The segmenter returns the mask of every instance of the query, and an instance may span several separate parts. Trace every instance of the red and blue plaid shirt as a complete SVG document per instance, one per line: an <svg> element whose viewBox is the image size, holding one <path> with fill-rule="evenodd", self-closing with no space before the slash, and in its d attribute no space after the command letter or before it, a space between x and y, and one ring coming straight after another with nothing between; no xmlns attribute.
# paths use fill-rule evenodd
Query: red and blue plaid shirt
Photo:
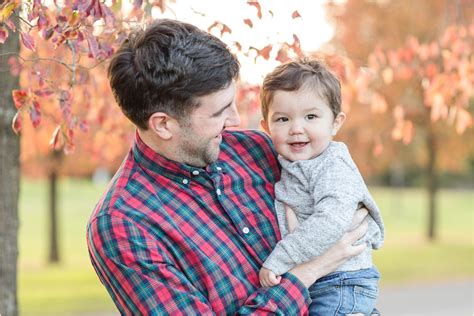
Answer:
<svg viewBox="0 0 474 316"><path fill-rule="evenodd" d="M219 159L204 169L192 167L169 160L158 154L142 142L137 133L135 144L98 204L88 224L88 245L93 266L121 313L125 315L180 315L269 314L290 315L305 314L310 300L308 292L302 283L291 273L284 274L280 285L269 288L260 288L258 274L260 267L280 238L274 207L274 183L278 180L280 172L275 153L267 136L259 131L233 131L224 133Z"/></svg>

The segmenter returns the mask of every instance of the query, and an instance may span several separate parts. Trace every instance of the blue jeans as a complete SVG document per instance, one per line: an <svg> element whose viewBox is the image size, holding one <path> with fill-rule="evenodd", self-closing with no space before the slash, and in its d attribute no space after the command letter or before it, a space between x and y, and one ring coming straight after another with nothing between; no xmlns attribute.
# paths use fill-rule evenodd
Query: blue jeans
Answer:
<svg viewBox="0 0 474 316"><path fill-rule="evenodd" d="M378 282L381 276L376 268L371 268L354 271L341 271L332 273L320 279L309 288L309 292L312 300L309 311L310 315L326 316L333 315L343 315L359 313L366 315L380 314L375 308L375 304L378 294Z"/></svg>

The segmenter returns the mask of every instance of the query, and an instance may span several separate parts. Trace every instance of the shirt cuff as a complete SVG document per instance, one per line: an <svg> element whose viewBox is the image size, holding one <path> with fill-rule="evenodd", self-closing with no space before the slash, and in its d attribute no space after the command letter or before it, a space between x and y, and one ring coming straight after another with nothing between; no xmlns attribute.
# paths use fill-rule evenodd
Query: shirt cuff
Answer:
<svg viewBox="0 0 474 316"><path fill-rule="evenodd" d="M293 315L302 315L307 313L307 310L311 300L308 289L305 286L296 276L289 272L288 272L283 275L279 285L267 288L266 296L275 303L282 310Z"/></svg>

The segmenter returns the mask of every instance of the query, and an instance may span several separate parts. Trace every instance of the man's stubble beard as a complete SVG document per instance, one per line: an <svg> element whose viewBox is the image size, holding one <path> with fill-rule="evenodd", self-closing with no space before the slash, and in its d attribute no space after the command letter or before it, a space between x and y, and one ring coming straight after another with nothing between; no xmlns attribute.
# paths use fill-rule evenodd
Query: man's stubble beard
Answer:
<svg viewBox="0 0 474 316"><path fill-rule="evenodd" d="M197 167L204 167L216 161L218 157L220 150L215 146L211 146L211 144L214 139L197 139L194 130L190 124L182 124L182 134L180 143L178 147L178 151L177 156L181 158L180 161L184 162L185 164Z"/></svg>

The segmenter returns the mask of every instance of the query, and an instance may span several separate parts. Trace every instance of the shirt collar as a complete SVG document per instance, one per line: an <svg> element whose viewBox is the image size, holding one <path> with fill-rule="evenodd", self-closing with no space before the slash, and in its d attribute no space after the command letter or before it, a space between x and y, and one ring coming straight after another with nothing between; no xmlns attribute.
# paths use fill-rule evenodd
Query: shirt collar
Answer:
<svg viewBox="0 0 474 316"><path fill-rule="evenodd" d="M154 176L162 175L170 179L184 184L188 184L190 179L200 175L204 172L211 173L222 173L224 170L224 165L219 160L207 166L205 169L187 165L167 158L158 153L144 143L137 130L135 137L135 141L132 149L133 155L136 161L145 172L150 173Z"/></svg>

